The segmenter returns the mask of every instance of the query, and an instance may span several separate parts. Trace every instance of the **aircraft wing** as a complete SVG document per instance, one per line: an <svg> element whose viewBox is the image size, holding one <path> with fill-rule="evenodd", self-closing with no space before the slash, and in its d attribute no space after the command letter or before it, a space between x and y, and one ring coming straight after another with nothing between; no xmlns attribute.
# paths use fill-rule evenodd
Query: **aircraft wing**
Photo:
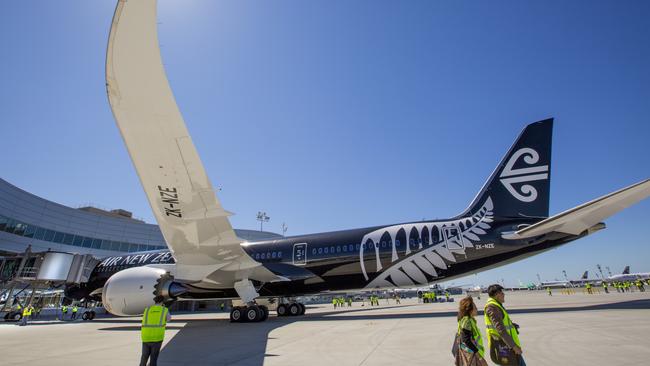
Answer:
<svg viewBox="0 0 650 366"><path fill-rule="evenodd" d="M167 244L176 259L175 276L177 280L192 282L204 280L227 285L242 277L270 280L275 277L247 255L239 244L244 240L237 237L228 219L229 214L221 205L209 180L175 101L162 64L157 35L156 0L141 0L133 1L119 0L113 18L107 51L106 68L106 84L109 101L118 126L152 209Z"/></svg>
<svg viewBox="0 0 650 366"><path fill-rule="evenodd" d="M555 232L578 235L600 223L605 219L622 210L650 196L650 179L648 179L591 201L551 217L532 225L512 233L503 234L503 237L507 239L519 239L537 236L548 233Z"/></svg>

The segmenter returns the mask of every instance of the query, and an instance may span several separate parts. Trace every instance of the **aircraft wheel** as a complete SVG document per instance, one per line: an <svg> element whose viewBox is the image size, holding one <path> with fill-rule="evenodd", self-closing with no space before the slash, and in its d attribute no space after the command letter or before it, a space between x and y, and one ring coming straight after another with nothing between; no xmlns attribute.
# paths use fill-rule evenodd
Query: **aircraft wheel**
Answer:
<svg viewBox="0 0 650 366"><path fill-rule="evenodd" d="M22 318L22 314L20 312L16 312L11 315L10 314L10 319L17 322L18 320L19 322Z"/></svg>
<svg viewBox="0 0 650 366"><path fill-rule="evenodd" d="M233 307L230 313L230 321L233 322L241 322L243 318L243 313L242 308L238 307Z"/></svg>
<svg viewBox="0 0 650 366"><path fill-rule="evenodd" d="M82 315L82 320L85 321L89 320L90 316L90 313L88 312L84 312Z"/></svg>
<svg viewBox="0 0 650 366"><path fill-rule="evenodd" d="M247 307L245 311L245 318L244 316L245 321L252 322L257 322L261 320L263 315L263 313L261 309L256 305L252 305L252 306Z"/></svg>
<svg viewBox="0 0 650 366"><path fill-rule="evenodd" d="M277 307L277 315L280 316L284 316L288 315L288 310L287 305L283 304L279 304Z"/></svg>
<svg viewBox="0 0 650 366"><path fill-rule="evenodd" d="M268 307L264 305L260 305L259 307L262 313L262 317L261 317L260 321L264 321L268 319L269 312Z"/></svg>
<svg viewBox="0 0 650 366"><path fill-rule="evenodd" d="M293 303L289 305L289 314L292 316L300 315L301 308L297 303Z"/></svg>
<svg viewBox="0 0 650 366"><path fill-rule="evenodd" d="M304 315L306 311L306 306L304 304L300 303L297 304L300 306L300 313L297 315Z"/></svg>

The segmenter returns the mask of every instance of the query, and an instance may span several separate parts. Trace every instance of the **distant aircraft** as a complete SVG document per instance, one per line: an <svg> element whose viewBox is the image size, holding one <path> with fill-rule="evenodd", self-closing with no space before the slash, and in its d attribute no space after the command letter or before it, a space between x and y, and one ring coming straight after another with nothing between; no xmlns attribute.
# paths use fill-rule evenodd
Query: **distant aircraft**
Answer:
<svg viewBox="0 0 650 366"><path fill-rule="evenodd" d="M558 288L577 287L585 285L587 283L592 283L597 280L592 280L588 279L588 271L585 271L582 276L578 279L567 279L563 281L562 280L548 281L543 282L539 285L543 288Z"/></svg>
<svg viewBox="0 0 650 366"><path fill-rule="evenodd" d="M650 279L650 272L630 273L630 267L626 266L621 274L615 275L608 277L606 281L610 282L636 281L638 279L644 280Z"/></svg>
<svg viewBox="0 0 650 366"><path fill-rule="evenodd" d="M237 237L228 219L231 214L222 207L209 180L176 104L162 65L157 37L155 0L120 1L115 11L107 48L106 87L113 114L167 245L170 251L134 253L104 259L93 271L90 282L67 292L72 297L101 296L106 310L117 315L137 315L153 303L154 295L162 296L168 301L206 299L239 299L243 305L234 307L229 315L232 321L262 321L268 317L268 309L259 302L269 298L279 298L278 315L301 315L306 307L294 300L296 296L326 292L420 287L464 276L520 260L573 241L605 228L602 220L650 195L650 179L549 217L551 162L552 118L527 125L467 209L458 215L444 220L430 220L290 237L250 243ZM460 143L458 151L449 152L450 161L462 161L482 152L480 147ZM401 169L386 165L377 175L395 176ZM214 143L233 136L215 136ZM382 206L379 196L377 209L390 209ZM214 123L222 123L216 115Z"/></svg>

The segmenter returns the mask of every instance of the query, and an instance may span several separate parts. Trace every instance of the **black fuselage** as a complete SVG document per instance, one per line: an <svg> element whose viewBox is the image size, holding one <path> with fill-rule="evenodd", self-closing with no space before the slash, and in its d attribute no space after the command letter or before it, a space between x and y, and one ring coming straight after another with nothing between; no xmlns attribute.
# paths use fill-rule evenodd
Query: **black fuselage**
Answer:
<svg viewBox="0 0 650 366"><path fill-rule="evenodd" d="M470 231L469 219L459 219L394 225L290 237L274 240L242 243L243 248L249 256L274 273L289 280L270 283L256 283L261 297L287 297L325 292L381 288L418 287L458 277L523 258L568 242L579 236L544 236L523 241L501 239L501 233L515 230L519 227L540 220L500 218L492 221L489 229L475 241L467 239L462 233ZM101 288L111 275L130 267L175 263L170 251L154 251L105 258L94 270L88 283L68 291L68 296L81 299L97 288ZM237 293L231 288L214 288L186 285L190 291L182 298L195 299L222 298L237 298ZM382 233L381 240L368 239L368 233ZM423 264L435 268L435 274L428 272ZM391 238L390 228L397 232ZM411 227L408 235L404 227ZM393 274L386 276L386 272L393 270ZM414 230L419 226L427 230ZM386 278L378 283L381 276Z"/></svg>

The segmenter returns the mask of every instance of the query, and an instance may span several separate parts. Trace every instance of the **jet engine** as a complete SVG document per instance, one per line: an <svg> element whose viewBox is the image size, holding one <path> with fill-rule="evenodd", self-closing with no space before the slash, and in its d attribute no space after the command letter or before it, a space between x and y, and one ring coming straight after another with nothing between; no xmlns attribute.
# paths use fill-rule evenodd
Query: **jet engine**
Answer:
<svg viewBox="0 0 650 366"><path fill-rule="evenodd" d="M173 278L163 269L144 266L129 268L116 273L109 278L104 285L102 293L102 299L105 309L112 314L122 316L133 316L142 314L145 308L154 304L154 298L159 295L164 297L167 300L171 300L187 291L181 284L173 282Z"/></svg>

